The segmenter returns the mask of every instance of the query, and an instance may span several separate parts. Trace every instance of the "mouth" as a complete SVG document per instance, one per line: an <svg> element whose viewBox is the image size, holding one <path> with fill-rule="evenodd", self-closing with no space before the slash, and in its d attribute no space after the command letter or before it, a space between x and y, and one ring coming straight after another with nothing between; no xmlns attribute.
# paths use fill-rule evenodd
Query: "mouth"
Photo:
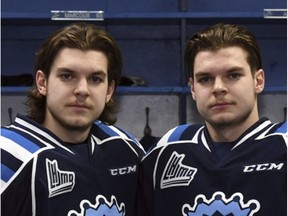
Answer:
<svg viewBox="0 0 288 216"><path fill-rule="evenodd" d="M212 110L213 109L224 109L231 105L231 103L223 102L219 103L218 103L211 105Z"/></svg>
<svg viewBox="0 0 288 216"><path fill-rule="evenodd" d="M76 111L82 111L90 109L91 108L87 105L79 104L71 104L69 105L68 106L68 107Z"/></svg>

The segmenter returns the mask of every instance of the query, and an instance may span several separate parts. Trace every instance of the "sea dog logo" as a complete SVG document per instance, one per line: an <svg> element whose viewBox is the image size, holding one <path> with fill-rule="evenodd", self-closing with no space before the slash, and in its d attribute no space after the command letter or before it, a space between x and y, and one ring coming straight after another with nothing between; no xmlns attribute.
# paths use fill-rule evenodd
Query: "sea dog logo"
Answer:
<svg viewBox="0 0 288 216"><path fill-rule="evenodd" d="M57 195L72 191L74 187L75 183L75 173L73 172L67 171L63 171L58 168L58 164L56 160L51 161L48 159L46 159L46 167L48 183L49 194L49 198Z"/></svg>
<svg viewBox="0 0 288 216"><path fill-rule="evenodd" d="M96 202L97 203L93 204L87 200L83 200L80 204L81 212L79 213L74 210L69 211L68 216L125 216L125 206L122 202L119 206L115 196L111 196L111 198L110 203L104 196L100 195L99 194L96 198Z"/></svg>
<svg viewBox="0 0 288 216"><path fill-rule="evenodd" d="M161 186L160 184L161 189L177 186L188 186L193 179L198 169L184 165L182 162L185 156L184 154L178 154L177 152L173 152L165 168L161 178Z"/></svg>
<svg viewBox="0 0 288 216"><path fill-rule="evenodd" d="M221 192L215 192L210 200L205 197L206 196L201 194L196 197L194 202L194 206L192 207L188 204L183 205L182 212L183 216L190 216L209 215L213 215L224 216L228 215L243 216L252 216L260 210L260 203L256 200L250 200L245 204L243 200L243 195L240 193L236 193L232 195L229 199L226 199L225 194Z"/></svg>

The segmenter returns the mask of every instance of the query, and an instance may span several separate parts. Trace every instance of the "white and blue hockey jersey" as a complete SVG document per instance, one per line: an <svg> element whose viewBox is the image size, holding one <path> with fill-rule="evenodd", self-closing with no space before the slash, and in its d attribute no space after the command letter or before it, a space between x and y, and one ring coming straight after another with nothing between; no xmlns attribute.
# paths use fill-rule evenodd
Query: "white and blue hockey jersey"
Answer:
<svg viewBox="0 0 288 216"><path fill-rule="evenodd" d="M21 216L62 216L66 215L73 216L95 215L118 216L134 216L138 173L138 167L144 152L138 141L121 129L98 122L91 127L91 134L87 142L86 154L87 158L70 148L49 131L33 121L23 116L18 115L14 123L10 126L1 128L1 212L3 216L10 216L14 215Z"/></svg>
<svg viewBox="0 0 288 216"><path fill-rule="evenodd" d="M140 191L143 195L139 201L138 215L145 216L254 216L287 216L287 123L272 124L268 119L262 118L233 143L219 143L220 149L210 140L206 126L188 125L182 125L170 130L144 158L140 167L141 182ZM227 148L222 149L225 144Z"/></svg>

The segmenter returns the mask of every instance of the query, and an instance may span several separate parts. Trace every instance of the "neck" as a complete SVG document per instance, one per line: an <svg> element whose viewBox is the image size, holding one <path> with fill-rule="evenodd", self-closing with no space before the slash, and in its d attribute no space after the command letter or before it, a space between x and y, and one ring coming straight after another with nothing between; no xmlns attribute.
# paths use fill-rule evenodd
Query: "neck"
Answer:
<svg viewBox="0 0 288 216"><path fill-rule="evenodd" d="M91 126L89 127L82 128L76 127L71 127L67 126L65 127L61 125L57 124L49 124L48 122L44 122L43 125L45 127L48 129L64 142L73 143L80 143L87 139L88 136L90 131Z"/></svg>
<svg viewBox="0 0 288 216"><path fill-rule="evenodd" d="M258 118L254 118L248 121L245 121L241 123L237 122L238 123L231 123L219 126L214 124L213 125L207 122L206 123L207 128L209 132L211 138L213 142L232 142L236 140L248 129L260 119Z"/></svg>

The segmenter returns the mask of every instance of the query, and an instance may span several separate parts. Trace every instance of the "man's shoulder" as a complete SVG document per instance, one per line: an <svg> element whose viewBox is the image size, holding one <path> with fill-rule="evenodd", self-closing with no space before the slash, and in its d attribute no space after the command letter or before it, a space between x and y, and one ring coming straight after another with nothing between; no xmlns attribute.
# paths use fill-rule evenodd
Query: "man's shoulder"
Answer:
<svg viewBox="0 0 288 216"><path fill-rule="evenodd" d="M279 123L275 125L275 133L282 133L287 134L287 121L285 121L280 123Z"/></svg>
<svg viewBox="0 0 288 216"><path fill-rule="evenodd" d="M184 124L175 127L169 130L168 132L164 134L158 142L150 151L150 152L155 150L158 149L158 150L164 147L166 147L170 145L193 144L194 144L198 143L200 138L203 133L204 126L203 125L195 124Z"/></svg>
<svg viewBox="0 0 288 216"><path fill-rule="evenodd" d="M256 135L252 135L257 138L256 139L269 137L274 136L286 136L287 138L287 121L285 121L277 123L272 123L269 119L265 120L265 119L261 122L260 120L258 125L257 123L255 128L252 128L252 133ZM248 133L250 132L249 130Z"/></svg>
<svg viewBox="0 0 288 216"><path fill-rule="evenodd" d="M164 136L168 143L180 141L190 140L194 138L204 127L203 125L195 124L184 124L175 127L166 133Z"/></svg>
<svg viewBox="0 0 288 216"><path fill-rule="evenodd" d="M13 150L15 148L19 149L18 148L17 146L22 149L32 154L39 150L39 149L50 146L46 141L40 138L42 138L39 134L32 130L27 129L27 128L15 125L5 127L1 127L1 148L5 148L5 145L9 150Z"/></svg>
<svg viewBox="0 0 288 216"><path fill-rule="evenodd" d="M127 131L126 130L114 125L107 124L101 121L95 121L92 129L92 133L93 135L99 137L97 138L103 139L112 137L124 139L130 139L138 143L138 142L134 136L132 135Z"/></svg>
<svg viewBox="0 0 288 216"><path fill-rule="evenodd" d="M24 167L31 167L31 162L42 152L49 149L53 149L53 146L40 137L37 133L27 129L23 126L15 124L5 127L1 127L0 145L1 151L1 158L2 166L1 179L3 182L3 186L2 190L6 189L9 185L12 179L17 177L24 169Z"/></svg>
<svg viewBox="0 0 288 216"><path fill-rule="evenodd" d="M145 151L137 139L131 134L126 130L114 125L110 125L102 122L100 121L96 121L93 126L92 129L92 136L98 140L103 143L109 143L106 141L110 141L114 140L118 142L119 144L119 140L123 140L121 141L130 148L136 150L139 156L139 154L143 155Z"/></svg>

